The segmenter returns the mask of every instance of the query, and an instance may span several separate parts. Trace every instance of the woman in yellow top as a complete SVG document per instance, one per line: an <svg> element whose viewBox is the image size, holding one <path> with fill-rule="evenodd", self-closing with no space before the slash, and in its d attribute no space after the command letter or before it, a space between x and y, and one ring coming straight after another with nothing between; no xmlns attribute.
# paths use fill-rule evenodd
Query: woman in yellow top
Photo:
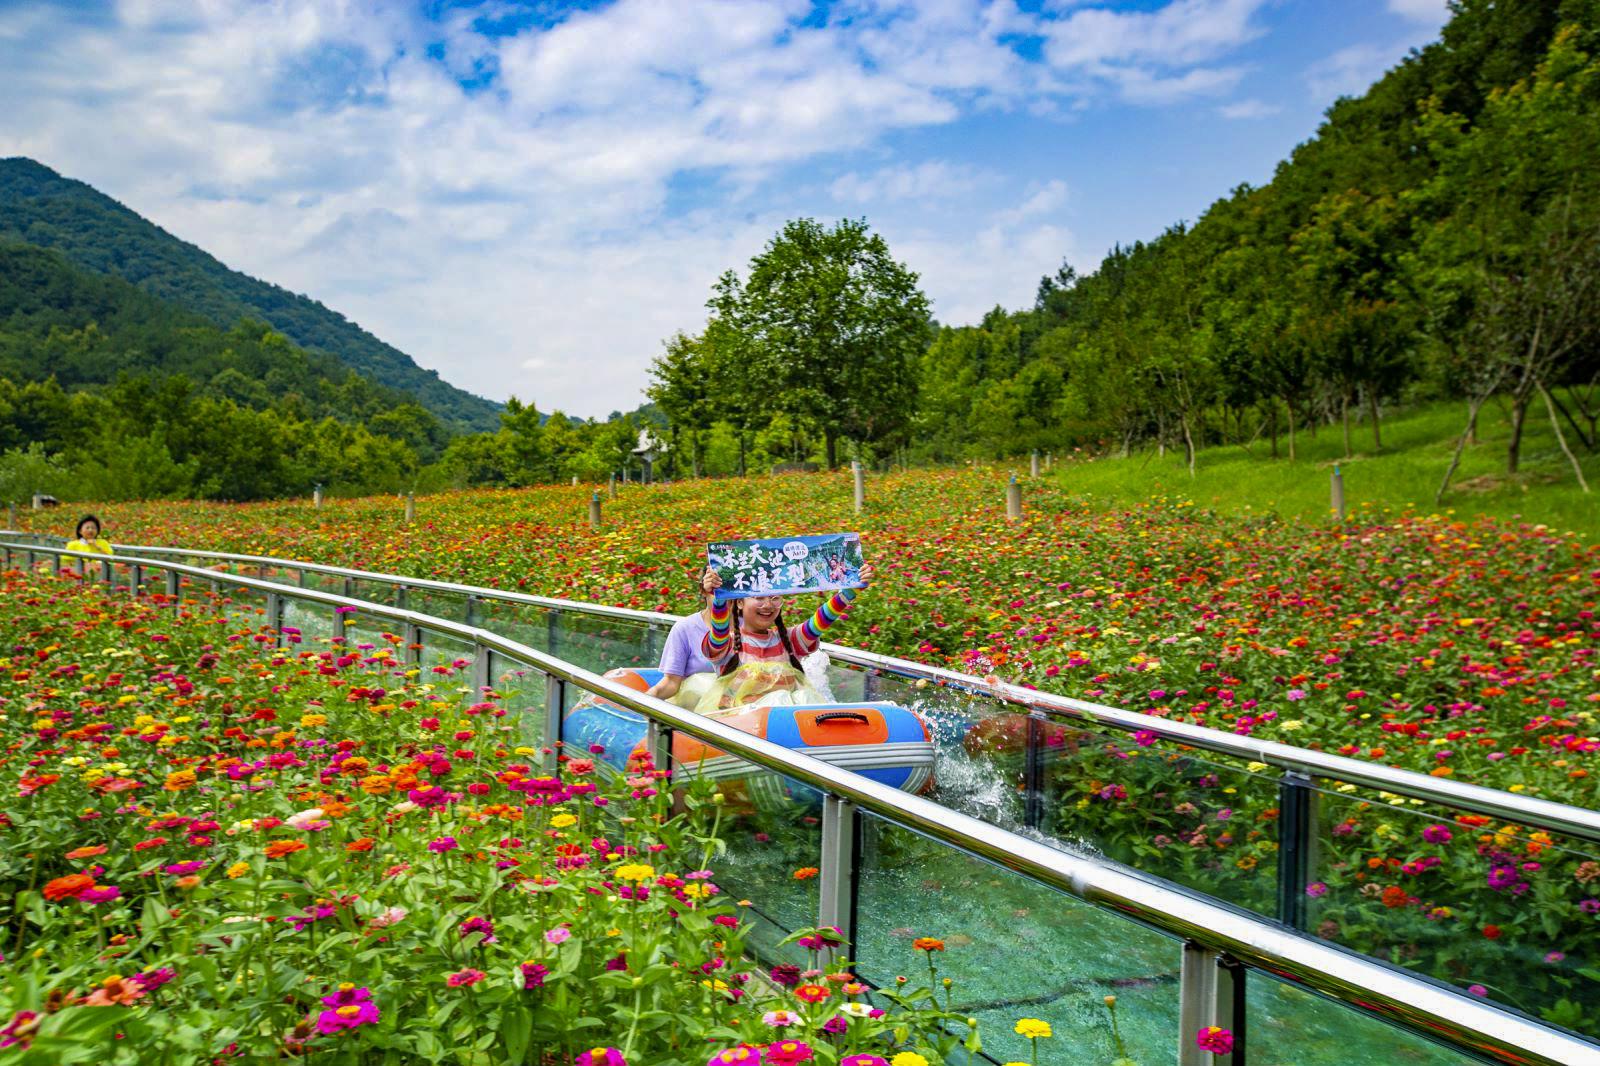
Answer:
<svg viewBox="0 0 1600 1066"><path fill-rule="evenodd" d="M111 544L101 536L101 525L99 519L92 513L81 518L76 528L75 538L65 546L68 551L108 555L114 554Z"/></svg>

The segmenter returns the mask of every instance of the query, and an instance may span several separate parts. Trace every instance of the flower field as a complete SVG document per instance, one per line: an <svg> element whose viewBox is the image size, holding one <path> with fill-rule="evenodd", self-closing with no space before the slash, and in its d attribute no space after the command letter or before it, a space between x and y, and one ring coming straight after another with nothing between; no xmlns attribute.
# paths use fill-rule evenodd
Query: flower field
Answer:
<svg viewBox="0 0 1600 1066"><path fill-rule="evenodd" d="M1588 802L1600 743L1600 548L1536 527L1426 515L1362 511L1344 532L1264 519L1220 518L1173 499L1110 511L1067 495L1047 479L1028 484L1023 520L1005 522L999 471L965 469L892 475L872 481L867 514L851 514L849 475L799 475L628 488L606 505L604 530L587 529L588 487L456 493L418 501L418 523L407 528L394 498L233 506L186 503L131 504L105 514L113 539L275 555L676 613L693 609L692 581L710 539L858 528L881 577L830 639L1146 712L1569 802Z"/></svg>
<svg viewBox="0 0 1600 1066"><path fill-rule="evenodd" d="M1026 483L1023 519L1005 521L1001 471L964 469L904 473L871 480L867 514L851 514L849 475L806 475L626 488L606 504L602 531L587 528L588 487L474 492L424 498L410 527L396 498L238 506L151 503L105 514L113 539L278 555L676 613L693 609L692 580L709 540L857 528L881 576L830 639L1185 721L1592 808L1599 751L1600 548L1542 527L1364 508L1342 529L1210 514L1175 498L1115 511L1070 495L1048 478ZM1550 835L1327 784L1317 812L1320 851L1302 892L1312 931L1594 1034L1600 1021L1600 869L1591 852ZM1109 738L1065 729L1053 733L1045 828L1143 868L1272 914L1278 845L1276 780L1250 767L1170 751L1147 736ZM1000 719L967 746L1008 774L1015 738Z"/></svg>
<svg viewBox="0 0 1600 1066"><path fill-rule="evenodd" d="M253 612L211 592L131 600L73 580L12 569L0 577L0 796L0 1061L24 1063L210 1063L279 1061L622 1064L791 1063L916 1066L939 1063L976 1030L916 984L873 995L846 970L831 930L804 929L790 939L809 966L758 971L746 949L746 904L718 887L720 797L698 783L675 805L665 774L636 759L627 774L597 775L593 751L565 757L559 778L541 772L546 752L525 742L526 719L499 692L468 689L454 666L406 667L395 638L348 644L262 630ZM924 954L933 976L933 950L905 946L908 969Z"/></svg>

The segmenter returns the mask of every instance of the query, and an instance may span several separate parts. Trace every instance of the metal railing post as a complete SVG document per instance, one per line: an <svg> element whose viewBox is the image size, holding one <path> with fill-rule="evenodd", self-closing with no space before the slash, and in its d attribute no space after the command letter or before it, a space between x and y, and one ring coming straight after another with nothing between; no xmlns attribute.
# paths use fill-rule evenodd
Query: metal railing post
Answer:
<svg viewBox="0 0 1600 1066"><path fill-rule="evenodd" d="M1245 1008L1244 968L1234 961L1189 940L1184 944L1180 976L1180 998L1178 1066L1245 1066L1243 1019ZM1233 1050L1227 1054L1215 1054L1200 1047L1196 1039L1200 1031L1213 1026L1229 1029L1234 1037Z"/></svg>
<svg viewBox="0 0 1600 1066"><path fill-rule="evenodd" d="M282 649L284 641L282 632L284 607L282 599L277 592L268 592L266 598L266 605L267 625L273 631L275 648Z"/></svg>
<svg viewBox="0 0 1600 1066"><path fill-rule="evenodd" d="M395 592L394 605L397 609L404 610L408 609L408 587L402 584L395 585Z"/></svg>
<svg viewBox="0 0 1600 1066"><path fill-rule="evenodd" d="M856 941L857 855L858 818L856 805L828 793L823 800L819 865L818 926L837 928L852 948L847 954L853 959L857 957L854 947Z"/></svg>
<svg viewBox="0 0 1600 1066"><path fill-rule="evenodd" d="M472 685L477 701L481 701L485 690L490 687L490 673L489 650L483 644L475 642L473 646Z"/></svg>
<svg viewBox="0 0 1600 1066"><path fill-rule="evenodd" d="M1285 924L1303 930L1307 927L1305 889L1313 878L1316 824L1315 811L1316 794L1310 777L1297 771L1286 771L1279 779L1279 805L1278 894L1277 919Z"/></svg>
<svg viewBox="0 0 1600 1066"><path fill-rule="evenodd" d="M332 635L335 640L343 642L347 637L347 612L341 608L337 607L332 611Z"/></svg>
<svg viewBox="0 0 1600 1066"><path fill-rule="evenodd" d="M111 560L102 560L100 563L100 580L113 588L115 587L115 576Z"/></svg>
<svg viewBox="0 0 1600 1066"><path fill-rule="evenodd" d="M559 625L558 620L558 612L554 609L548 609L547 614L547 653L553 656L557 654Z"/></svg>
<svg viewBox="0 0 1600 1066"><path fill-rule="evenodd" d="M551 674L546 674L546 696L543 747L549 750L550 754L546 757L546 769L553 772L557 767L557 757L562 739L564 719L565 691L565 681Z"/></svg>
<svg viewBox="0 0 1600 1066"><path fill-rule="evenodd" d="M1023 772L1024 780L1024 824L1030 828L1037 828L1042 824L1044 809L1043 770L1044 723L1040 717L1030 714L1027 719Z"/></svg>
<svg viewBox="0 0 1600 1066"><path fill-rule="evenodd" d="M342 594L347 598L354 598L354 579L348 576L343 578L342 587Z"/></svg>
<svg viewBox="0 0 1600 1066"><path fill-rule="evenodd" d="M647 725L645 747L655 770L671 770L672 729L661 726L652 719Z"/></svg>
<svg viewBox="0 0 1600 1066"><path fill-rule="evenodd" d="M403 638L402 659L405 664L415 666L420 664L423 641L423 629L412 622L406 622L403 627Z"/></svg>
<svg viewBox="0 0 1600 1066"><path fill-rule="evenodd" d="M477 596L473 595L467 595L465 603L465 624L469 626L476 626L478 621L478 616L479 612L478 607L479 602Z"/></svg>
<svg viewBox="0 0 1600 1066"><path fill-rule="evenodd" d="M167 570L164 575L165 581L165 594L176 602L180 596L181 582L181 576L177 571Z"/></svg>
<svg viewBox="0 0 1600 1066"><path fill-rule="evenodd" d="M143 593L143 569L142 564L132 564L130 568L130 584L129 589L131 597L137 597Z"/></svg>

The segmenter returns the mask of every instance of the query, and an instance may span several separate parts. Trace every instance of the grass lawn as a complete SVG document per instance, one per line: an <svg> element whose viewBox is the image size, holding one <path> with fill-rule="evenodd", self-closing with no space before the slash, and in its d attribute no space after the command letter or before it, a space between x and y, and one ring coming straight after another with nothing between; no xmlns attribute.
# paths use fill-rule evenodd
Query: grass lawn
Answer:
<svg viewBox="0 0 1600 1066"><path fill-rule="evenodd" d="M1067 491L1094 500L1125 504L1166 497L1231 514L1262 513L1319 523L1330 519L1330 477L1336 463L1342 471L1347 511L1355 519L1376 509L1471 516L1480 514L1544 525L1600 541L1600 496L1581 491L1541 406L1530 408L1518 475L1505 475L1509 409L1490 403L1481 412L1478 442L1467 447L1449 491L1438 506L1433 502L1465 418L1464 404L1430 404L1395 413L1382 421L1383 449L1374 449L1370 423L1352 426L1353 457L1345 459L1342 430L1337 424L1298 434L1296 461L1287 460L1287 439L1279 437L1279 459L1270 458L1270 443L1263 437L1246 449L1238 445L1203 448L1198 454L1196 475L1190 477L1182 452L1148 450L1125 458L1105 458L1059 464L1048 475ZM1600 455L1588 454L1563 421L1568 444L1578 454L1590 487L1600 492Z"/></svg>

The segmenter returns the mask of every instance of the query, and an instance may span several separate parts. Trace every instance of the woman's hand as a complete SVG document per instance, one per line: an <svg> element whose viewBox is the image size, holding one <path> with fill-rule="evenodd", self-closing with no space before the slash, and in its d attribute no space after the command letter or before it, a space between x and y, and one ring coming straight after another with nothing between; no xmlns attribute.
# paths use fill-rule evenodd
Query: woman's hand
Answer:
<svg viewBox="0 0 1600 1066"><path fill-rule="evenodd" d="M862 583L862 587L870 586L875 574L873 566L869 563L864 563L858 572Z"/></svg>
<svg viewBox="0 0 1600 1066"><path fill-rule="evenodd" d="M711 595L722 586L722 580L719 573L714 569L708 568L701 579L701 587L703 595Z"/></svg>

